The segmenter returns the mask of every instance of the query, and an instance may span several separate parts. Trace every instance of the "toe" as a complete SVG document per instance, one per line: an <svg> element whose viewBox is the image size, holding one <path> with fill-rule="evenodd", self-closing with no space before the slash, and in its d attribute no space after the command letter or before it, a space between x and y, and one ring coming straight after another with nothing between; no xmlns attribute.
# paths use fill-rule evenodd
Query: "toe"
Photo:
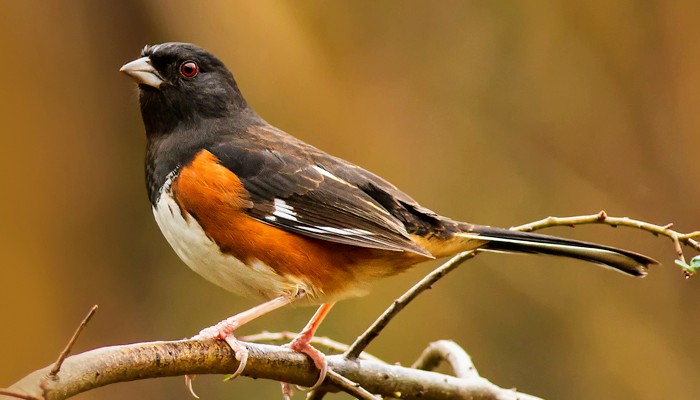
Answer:
<svg viewBox="0 0 700 400"><path fill-rule="evenodd" d="M231 348L235 353L236 359L239 360L239 365L237 369L227 380L233 379L241 374L245 368L249 354L249 352L246 346L235 338L233 335L229 335L224 339Z"/></svg>
<svg viewBox="0 0 700 400"><path fill-rule="evenodd" d="M185 379L186 386L189 392L194 398L199 399L199 396L194 392L193 388L192 383L195 377L195 375L187 375L186 374Z"/></svg>
<svg viewBox="0 0 700 400"><path fill-rule="evenodd" d="M284 400L291 400L293 395L293 391L289 383L284 382L280 382L281 384L281 388Z"/></svg>
<svg viewBox="0 0 700 400"><path fill-rule="evenodd" d="M328 366L326 356L307 342L294 340L287 346L293 350L302 353L310 357L320 372L319 377L315 384L309 389L312 390L318 388L322 384L326 377L328 369Z"/></svg>

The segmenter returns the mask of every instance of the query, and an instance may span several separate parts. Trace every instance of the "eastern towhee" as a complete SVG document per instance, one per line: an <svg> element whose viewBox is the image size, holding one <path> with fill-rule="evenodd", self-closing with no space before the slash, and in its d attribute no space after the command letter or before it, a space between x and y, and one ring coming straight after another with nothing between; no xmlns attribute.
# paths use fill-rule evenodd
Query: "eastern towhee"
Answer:
<svg viewBox="0 0 700 400"><path fill-rule="evenodd" d="M653 259L633 252L597 244L454 221L429 210L379 176L307 144L268 124L247 104L230 72L218 58L193 44L169 43L144 47L140 57L120 69L138 83L140 107L147 137L146 175L149 198L160 230L181 259L192 269L210 281L230 291L265 301L260 305L201 331L195 338L221 338L229 343L241 361L237 374L244 369L247 351L233 336L233 331L244 323L293 301L322 305L290 347L310 356L321 371L317 386L326 377L326 358L308 344L316 329L335 301L367 293L367 284L377 278L394 275L424 261L474 249L545 254L574 258L606 266L633 276L644 276L648 265L656 263Z"/></svg>

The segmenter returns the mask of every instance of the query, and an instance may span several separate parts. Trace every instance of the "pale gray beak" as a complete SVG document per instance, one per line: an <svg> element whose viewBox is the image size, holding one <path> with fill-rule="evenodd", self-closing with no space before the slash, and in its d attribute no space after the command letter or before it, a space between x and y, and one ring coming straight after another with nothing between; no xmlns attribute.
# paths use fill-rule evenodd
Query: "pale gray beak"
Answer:
<svg viewBox="0 0 700 400"><path fill-rule="evenodd" d="M136 81L137 83L147 85L158 89L163 82L163 79L151 64L151 61L149 57L142 57L126 64L120 68L120 72L124 73Z"/></svg>

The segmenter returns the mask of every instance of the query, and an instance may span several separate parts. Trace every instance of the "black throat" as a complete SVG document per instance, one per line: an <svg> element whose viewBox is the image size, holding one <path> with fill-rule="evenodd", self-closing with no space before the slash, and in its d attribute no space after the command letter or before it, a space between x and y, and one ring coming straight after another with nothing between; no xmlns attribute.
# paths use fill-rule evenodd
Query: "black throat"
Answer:
<svg viewBox="0 0 700 400"><path fill-rule="evenodd" d="M205 149L210 151L220 143L237 139L246 135L251 126L267 124L254 111L246 107L240 110L236 110L225 117L209 118L198 118L172 125L158 125L161 129L167 126L171 128L167 130L150 131L147 127L147 145L145 163L146 182L149 199L152 206L156 205L160 198L161 190L166 182L169 175L175 171L174 177L179 169L188 165L198 153Z"/></svg>

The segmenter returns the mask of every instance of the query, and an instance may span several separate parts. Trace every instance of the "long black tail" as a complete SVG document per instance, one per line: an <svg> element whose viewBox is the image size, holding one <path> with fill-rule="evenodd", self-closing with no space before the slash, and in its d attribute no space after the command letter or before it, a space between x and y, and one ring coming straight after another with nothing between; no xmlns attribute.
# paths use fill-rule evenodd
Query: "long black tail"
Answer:
<svg viewBox="0 0 700 400"><path fill-rule="evenodd" d="M642 277L646 275L648 266L659 263L653 259L641 254L630 251L593 243L561 238L552 236L477 225L464 224L462 233L457 235L470 239L489 242L479 247L486 250L527 253L542 254L574 258L606 266L630 275Z"/></svg>

